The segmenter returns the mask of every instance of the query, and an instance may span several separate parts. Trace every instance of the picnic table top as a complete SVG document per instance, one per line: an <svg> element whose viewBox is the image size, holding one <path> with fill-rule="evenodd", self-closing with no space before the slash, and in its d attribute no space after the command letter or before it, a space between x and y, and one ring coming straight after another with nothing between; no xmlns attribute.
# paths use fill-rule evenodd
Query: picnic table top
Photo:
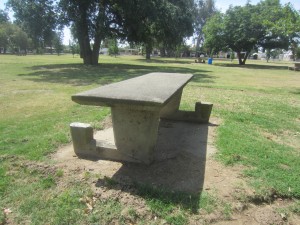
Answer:
<svg viewBox="0 0 300 225"><path fill-rule="evenodd" d="M112 106L118 104L136 105L151 106L162 106L166 104L176 92L180 90L192 79L193 75L192 74L170 73L163 73L157 72L155 73L150 73L145 75L99 87L94 89L76 94L72 96L72 100L80 104L87 105Z"/></svg>

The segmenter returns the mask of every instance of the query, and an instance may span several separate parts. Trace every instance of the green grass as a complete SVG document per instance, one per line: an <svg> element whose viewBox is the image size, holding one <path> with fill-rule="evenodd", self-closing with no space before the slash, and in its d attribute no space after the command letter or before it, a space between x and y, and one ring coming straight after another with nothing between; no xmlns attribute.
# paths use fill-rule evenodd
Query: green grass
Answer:
<svg viewBox="0 0 300 225"><path fill-rule="evenodd" d="M229 211L229 207L227 203L222 202L215 196L204 191L201 194L197 193L189 193L177 191L171 191L162 187L163 188L153 187L152 185L135 182L129 186L135 190L135 194L145 199L146 203L154 217L162 218L163 219L170 224L187 224L189 216L194 214L198 214L200 208L207 213L210 213L217 209L222 208L220 209L225 215ZM106 187L113 189L119 185L119 182L105 176L103 179ZM137 217L134 211L131 211L133 215L132 217Z"/></svg>
<svg viewBox="0 0 300 225"><path fill-rule="evenodd" d="M5 168L1 167L0 170L0 196L4 196L4 194L6 191L9 185L9 179L6 175L6 171Z"/></svg>
<svg viewBox="0 0 300 225"><path fill-rule="evenodd" d="M296 203L292 206L291 206L290 210L295 213L299 215L300 215L300 201L296 201Z"/></svg>
<svg viewBox="0 0 300 225"><path fill-rule="evenodd" d="M299 214L300 184L300 148L300 73L287 70L288 63L276 62L247 61L247 65L242 66L223 60L214 60L213 65L201 64L194 64L192 59L167 59L155 58L149 62L140 57L112 57L100 56L100 66L83 66L80 58L74 58L70 55L56 56L35 56L29 55L25 57L0 55L0 156L0 208L12 208L15 223L27 222L34 224L92 224L101 221L108 223L115 221L125 223L120 213L124 207L118 200L106 201L97 204L93 213L83 214L85 205L77 200L92 193L88 185L75 183L63 189L58 185L65 179L64 171L60 170L53 174L43 175L38 172L28 171L17 164L23 160L40 161L48 162L50 153L55 151L59 145L70 143L69 124L76 121L90 123L95 129L101 129L100 121L110 114L109 108L82 106L71 101L70 95L102 85L142 75L151 72L168 72L191 73L195 76L184 90L181 108L193 110L195 101L208 101L214 104L212 117L218 117L222 121L217 130L216 144L218 149L217 158L228 165L243 164L245 169L243 172L259 197L263 198L267 196L271 199L275 196L298 199L291 211ZM231 205L220 203L217 197L204 194L192 198L186 193L172 193L165 190L147 189L140 194L154 214L172 224L185 224L189 216L202 208L208 213L221 206L224 215L230 217ZM136 218L133 210L130 215L142 223L144 218ZM85 180L89 180L91 175L85 174ZM1 212L0 221L5 219ZM116 183L111 182L111 187Z"/></svg>

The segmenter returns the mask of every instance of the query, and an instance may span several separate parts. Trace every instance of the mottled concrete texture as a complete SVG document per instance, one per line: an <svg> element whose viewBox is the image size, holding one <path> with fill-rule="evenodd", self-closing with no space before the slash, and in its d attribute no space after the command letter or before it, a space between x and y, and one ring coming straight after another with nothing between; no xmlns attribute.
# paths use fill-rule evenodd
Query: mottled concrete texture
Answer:
<svg viewBox="0 0 300 225"><path fill-rule="evenodd" d="M146 75L105 86L77 94L72 96L72 100L80 104L91 105L107 106L111 107L115 146L107 145L94 139L92 129L89 124L77 123L72 123L70 127L72 136L75 153L80 157L91 158L99 158L120 161L127 161L148 164L153 163L155 152L155 147L157 142L158 130L160 118L175 120L181 120L191 122L208 122L212 107L212 104L198 102L196 103L194 112L179 111L179 107L183 88L189 82L193 75L189 74L167 73L151 73Z"/></svg>
<svg viewBox="0 0 300 225"><path fill-rule="evenodd" d="M93 137L93 129L90 124L75 122L70 124L71 138L72 136L74 150L77 155L85 156L89 156L93 155L95 149L96 143Z"/></svg>
<svg viewBox="0 0 300 225"><path fill-rule="evenodd" d="M134 108L112 107L112 119L114 134L115 143L117 148L121 150L125 155L135 160L148 164L152 162L154 157L154 149L156 144L158 128L159 120L159 111L154 111L135 110Z"/></svg>
<svg viewBox="0 0 300 225"><path fill-rule="evenodd" d="M162 118L173 120L183 121L187 122L204 123L208 123L212 109L213 105L212 103L204 102L196 102L195 105L195 111L184 111L178 110L174 112L171 114L165 115L161 115L161 119Z"/></svg>
<svg viewBox="0 0 300 225"><path fill-rule="evenodd" d="M191 74L167 73L149 73L149 74L131 79L107 85L101 87L77 94L72 96L72 100L80 104L87 105L111 106L120 105L136 105L144 107L151 106L155 106L162 107L168 103L171 99L175 93L176 93L181 89L192 79L193 75Z"/></svg>

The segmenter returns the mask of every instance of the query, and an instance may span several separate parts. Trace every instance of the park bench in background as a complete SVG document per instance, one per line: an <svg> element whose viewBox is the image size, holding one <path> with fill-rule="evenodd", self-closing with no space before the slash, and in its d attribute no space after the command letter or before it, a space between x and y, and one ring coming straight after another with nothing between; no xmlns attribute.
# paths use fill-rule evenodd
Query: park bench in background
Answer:
<svg viewBox="0 0 300 225"><path fill-rule="evenodd" d="M154 152L158 134L160 118L193 122L208 122L213 104L197 102L195 106L195 111L180 111L179 107L183 89L186 84L192 79L193 75L189 74L169 73L152 73L142 76L111 84L77 94L72 96L72 100L80 104L111 107L112 118L115 146L106 144L103 142L94 139L91 125L77 122L70 125L71 133L75 152L79 157L95 159L105 159L117 161L125 161L149 164L154 161Z"/></svg>

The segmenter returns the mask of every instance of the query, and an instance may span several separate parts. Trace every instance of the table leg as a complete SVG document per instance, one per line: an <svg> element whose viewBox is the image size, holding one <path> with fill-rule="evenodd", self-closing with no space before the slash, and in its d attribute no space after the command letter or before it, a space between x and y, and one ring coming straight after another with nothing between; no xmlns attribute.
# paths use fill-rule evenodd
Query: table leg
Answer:
<svg viewBox="0 0 300 225"><path fill-rule="evenodd" d="M154 159L154 151L157 139L159 122L159 109L151 111L136 109L134 106L130 107L120 107L116 106L111 109L115 143L118 151L122 154L128 157L141 162L142 163L150 164Z"/></svg>
<svg viewBox="0 0 300 225"><path fill-rule="evenodd" d="M167 118L177 112L179 109L183 89L180 89L172 98L161 110L160 113L160 117L163 118Z"/></svg>

